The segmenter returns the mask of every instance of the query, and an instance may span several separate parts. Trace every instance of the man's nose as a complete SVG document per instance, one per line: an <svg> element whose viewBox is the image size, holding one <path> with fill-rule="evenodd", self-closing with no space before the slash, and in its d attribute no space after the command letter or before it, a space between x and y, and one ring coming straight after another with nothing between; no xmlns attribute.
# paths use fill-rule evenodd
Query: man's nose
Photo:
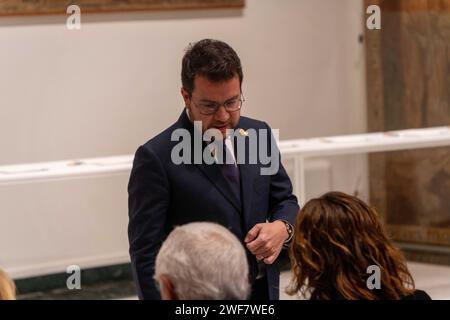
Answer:
<svg viewBox="0 0 450 320"><path fill-rule="evenodd" d="M230 116L229 112L227 111L223 105L222 106L221 105L217 111L216 111L215 115L215 119L221 122L225 122L229 120Z"/></svg>

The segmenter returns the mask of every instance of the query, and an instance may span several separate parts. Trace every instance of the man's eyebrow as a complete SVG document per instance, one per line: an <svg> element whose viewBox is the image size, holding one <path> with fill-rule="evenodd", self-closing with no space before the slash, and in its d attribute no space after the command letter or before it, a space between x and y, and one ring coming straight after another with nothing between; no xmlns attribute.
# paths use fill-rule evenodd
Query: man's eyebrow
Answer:
<svg viewBox="0 0 450 320"><path fill-rule="evenodd" d="M232 97L227 100L226 101L226 102L229 101L238 99L240 95L236 95Z"/></svg>
<svg viewBox="0 0 450 320"><path fill-rule="evenodd" d="M201 99L200 102L211 103L219 103L219 102L211 100L205 99ZM239 95L236 95L230 98L225 101L226 102L233 100L235 100L239 98Z"/></svg>

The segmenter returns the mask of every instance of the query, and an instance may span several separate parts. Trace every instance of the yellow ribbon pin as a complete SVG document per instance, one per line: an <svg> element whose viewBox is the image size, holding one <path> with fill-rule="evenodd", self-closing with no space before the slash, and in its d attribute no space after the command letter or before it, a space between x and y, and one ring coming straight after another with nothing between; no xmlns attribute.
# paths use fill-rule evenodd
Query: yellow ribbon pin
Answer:
<svg viewBox="0 0 450 320"><path fill-rule="evenodd" d="M240 135L243 136L248 136L248 132L243 129L240 129L239 132Z"/></svg>

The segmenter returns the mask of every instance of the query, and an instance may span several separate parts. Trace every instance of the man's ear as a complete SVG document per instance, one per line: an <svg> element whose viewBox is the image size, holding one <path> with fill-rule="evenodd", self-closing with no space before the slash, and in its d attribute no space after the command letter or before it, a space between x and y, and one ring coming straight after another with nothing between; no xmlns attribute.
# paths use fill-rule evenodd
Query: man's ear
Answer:
<svg viewBox="0 0 450 320"><path fill-rule="evenodd" d="M190 102L189 104L190 98L190 96L188 92L182 87L181 90L181 94L183 98L185 105L189 110L190 107Z"/></svg>
<svg viewBox="0 0 450 320"><path fill-rule="evenodd" d="M174 286L172 282L168 276L164 274L161 274L159 278L161 289L161 298L164 300L179 300L177 295L176 295Z"/></svg>

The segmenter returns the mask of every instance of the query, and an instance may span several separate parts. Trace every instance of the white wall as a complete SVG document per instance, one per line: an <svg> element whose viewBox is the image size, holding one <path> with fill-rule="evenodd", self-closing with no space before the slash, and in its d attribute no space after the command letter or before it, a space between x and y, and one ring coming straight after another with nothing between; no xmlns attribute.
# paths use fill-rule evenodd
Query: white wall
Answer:
<svg viewBox="0 0 450 320"><path fill-rule="evenodd" d="M245 78L243 88L246 100L242 114L267 121L274 128L280 128L280 138L285 139L365 132L365 86L363 46L356 41L363 31L362 0L248 0L244 10L218 10L82 15L82 31L68 31L65 26L65 16L34 17L0 17L0 165L16 163L105 156L133 153L138 146L176 120L183 106L179 92L181 61L184 49L189 42L208 37L224 40L236 49L243 63ZM126 259L127 242L126 237L127 210L126 203L126 185L128 176L120 177L48 183L0 188L0 263L17 277L41 273L62 271L69 262L88 266L113 260ZM312 169L307 182L315 194L331 188L353 191L358 177L362 177L360 192L367 194L365 160L358 157L336 157L311 164Z"/></svg>

